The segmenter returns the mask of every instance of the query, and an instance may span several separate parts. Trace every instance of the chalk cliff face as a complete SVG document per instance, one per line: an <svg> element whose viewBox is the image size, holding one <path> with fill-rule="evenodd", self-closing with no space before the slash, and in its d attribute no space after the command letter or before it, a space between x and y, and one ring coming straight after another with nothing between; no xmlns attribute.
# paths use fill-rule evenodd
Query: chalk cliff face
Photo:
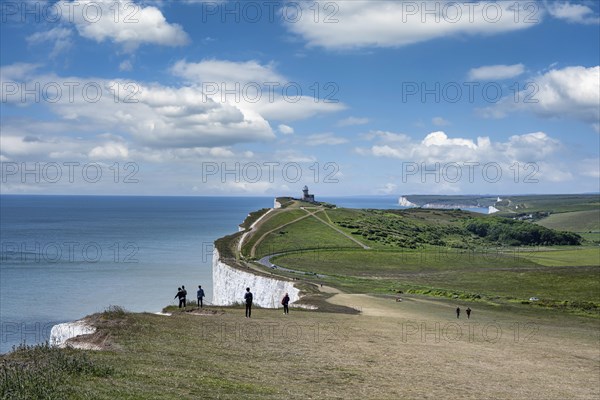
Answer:
<svg viewBox="0 0 600 400"><path fill-rule="evenodd" d="M488 209L488 214L491 214L499 212L499 211L501 211L493 206L489 206Z"/></svg>
<svg viewBox="0 0 600 400"><path fill-rule="evenodd" d="M81 335L90 334L95 332L96 328L87 324L85 321L78 321L70 322L58 324L53 326L50 333L50 346L65 347L67 340Z"/></svg>
<svg viewBox="0 0 600 400"><path fill-rule="evenodd" d="M212 304L224 306L243 302L246 288L250 287L253 294L253 304L266 308L276 308L281 307L280 301L286 292L289 294L291 304L299 299L299 290L293 286L292 282L256 275L249 270L248 272L234 268L221 261L218 251L215 247L213 254L213 295Z"/></svg>
<svg viewBox="0 0 600 400"><path fill-rule="evenodd" d="M409 201L406 197L403 196L399 198L398 203L399 206L408 207L417 207L417 205L416 204Z"/></svg>

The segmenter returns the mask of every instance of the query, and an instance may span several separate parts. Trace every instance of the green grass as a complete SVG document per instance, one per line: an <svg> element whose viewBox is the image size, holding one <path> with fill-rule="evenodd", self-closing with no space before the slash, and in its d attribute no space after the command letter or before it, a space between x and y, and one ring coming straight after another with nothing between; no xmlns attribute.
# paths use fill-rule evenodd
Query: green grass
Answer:
<svg viewBox="0 0 600 400"><path fill-rule="evenodd" d="M591 244L596 246L600 245L600 232L591 232L593 233L587 232L580 232L579 235L584 239L585 243Z"/></svg>
<svg viewBox="0 0 600 400"><path fill-rule="evenodd" d="M581 233L582 232L600 232L600 209L591 210L570 212L553 214L537 222L538 224L548 228Z"/></svg>
<svg viewBox="0 0 600 400"><path fill-rule="evenodd" d="M487 252L465 252L444 249L425 251L405 251L349 250L331 251L325 250L287 254L273 258L273 262L286 268L328 275L321 280L331 285L353 293L387 293L399 290L450 297L455 295L461 298L481 298L488 301L503 302L511 300L527 301L531 297L538 297L547 306L558 306L567 301L570 311L587 312L600 316L600 263L596 262L597 249L591 248L578 250L566 249L540 252L524 248L517 251ZM543 253L542 263L533 262L540 258Z"/></svg>
<svg viewBox="0 0 600 400"><path fill-rule="evenodd" d="M267 212L270 210L268 208L264 208L259 210L251 212L246 218L240 226L244 229L246 229L250 228L253 223L261 217Z"/></svg>
<svg viewBox="0 0 600 400"><path fill-rule="evenodd" d="M300 252L274 257L270 261L282 266L297 270L332 275L341 275L375 277L398 277L447 271L470 271L484 269L511 268L531 268L539 266L535 263L522 257L520 253L510 253L505 254L491 251L462 251L454 249L441 248L436 250L422 251L408 250L404 251L348 250L330 251L326 249L315 251Z"/></svg>
<svg viewBox="0 0 600 400"><path fill-rule="evenodd" d="M406 210L377 210L329 209L316 214L323 220L331 223L341 230L372 249L364 250L339 232L312 217L307 218L273 231L267 235L262 234L297 218L303 211L293 209L296 204L290 204L288 213L281 212L261 225L246 249L260 237L262 241L257 247L257 258L268 254L287 253L272 259L274 263L290 269L328 276L322 280L314 276L307 278L318 284L320 280L353 293L387 293L402 288L432 295L466 298L479 298L494 302L503 302L515 300L526 301L533 296L543 298L546 305L555 306L559 303L569 302L571 310L588 312L588 303L600 305L596 292L600 292L600 249L594 246L506 246L524 240L540 240L542 233L545 241L556 233L527 222L508 220L495 216L488 216L457 210L412 209ZM538 207L557 206L557 201L552 196L522 197L517 200ZM587 196L562 196L566 207L594 204L595 198ZM276 271L290 278L295 274ZM482 234L477 229L484 226L488 230Z"/></svg>
<svg viewBox="0 0 600 400"><path fill-rule="evenodd" d="M216 240L214 243L215 247L219 252L221 258L230 259L237 259L236 248L238 242L243 234L243 232L237 232L233 234L225 236Z"/></svg>
<svg viewBox="0 0 600 400"><path fill-rule="evenodd" d="M37 374L25 377L13 373L0 383L8 388L1 393L5 399L81 399L105 399L128 398L142 399L205 398L258 398L279 399L300 393L306 396L312 391L310 381L322 383L325 396L330 396L345 383L344 369L330 370L325 358L318 363L306 363L306 355L314 351L314 346L335 345L340 336L333 336L335 326L330 321L330 314L314 313L292 309L292 322L283 320L279 310L254 309L255 320L244 320L242 308L227 308L224 314L216 317L191 315L179 312L170 317L147 314L127 314L127 323L102 327L120 346L120 351L103 351L84 354L80 351L42 347L42 357L36 355L38 348L13 353L1 362L13 365L24 358ZM25 390L13 391L13 387L25 378L30 382ZM65 369L63 360L67 360L68 369L56 376L56 369ZM273 378L280 376L283 372L287 378L283 380Z"/></svg>
<svg viewBox="0 0 600 400"><path fill-rule="evenodd" d="M359 246L354 242L320 221L313 217L308 217L267 235L257 247L256 256L259 257L270 254L301 249L338 248L358 248ZM326 217L321 212L316 215L327 221Z"/></svg>
<svg viewBox="0 0 600 400"><path fill-rule="evenodd" d="M512 212L522 213L545 212L557 213L590 210L597 210L600 206L600 195L596 194L576 194L572 195L541 195L519 196L510 196L505 199L511 199L511 205L506 208L502 207L503 210L506 209Z"/></svg>
<svg viewBox="0 0 600 400"><path fill-rule="evenodd" d="M343 295L356 308L384 313L385 319L379 315L318 312L293 309L285 318L279 310L255 309L251 320L244 319L242 307L209 308L215 315L199 315L177 311L170 317L144 313L132 314L117 308L91 318L98 322L98 332L117 344L110 350L85 352L66 349L35 348L0 357L0 362L16 371L19 365L28 365L36 374L14 374L0 382L12 387L26 379L27 384L14 391L3 390L1 398L12 399L233 399L351 399L454 398L529 398L594 398L598 388L587 383L596 380L598 327L588 318L553 313L549 310L509 305L503 308L459 300L424 300L419 296L404 296L405 302L397 303L388 296L371 297ZM475 310L471 320L456 320L453 315L454 307L468 305ZM464 330L459 340L434 334L437 326ZM414 329L423 325L430 335L424 338L415 331L409 336L402 334L404 327ZM473 365L485 367L485 379L472 379ZM435 370L436 382L428 379ZM507 388L506 378L513 379ZM490 335L483 335L488 326ZM537 368L528 367L532 361Z"/></svg>
<svg viewBox="0 0 600 400"><path fill-rule="evenodd" d="M259 223L259 229L246 240L242 249L242 253L247 255L252 247L261 236L262 234L292 221L307 214L305 211L298 209L281 209L273 212Z"/></svg>
<svg viewBox="0 0 600 400"><path fill-rule="evenodd" d="M101 362L92 361L86 352L79 350L52 348L47 343L36 346L20 346L11 353L5 356L0 356L0 398L5 399L17 400L46 399L57 399L76 398L76 390L71 386L72 382L79 380L92 380L110 377L114 375L113 368ZM79 398L94 398L83 396Z"/></svg>
<svg viewBox="0 0 600 400"><path fill-rule="evenodd" d="M600 266L600 247L595 246L593 247L584 247L575 249L567 247L561 247L554 249L549 249L537 248L530 252L522 253L522 257L545 266Z"/></svg>

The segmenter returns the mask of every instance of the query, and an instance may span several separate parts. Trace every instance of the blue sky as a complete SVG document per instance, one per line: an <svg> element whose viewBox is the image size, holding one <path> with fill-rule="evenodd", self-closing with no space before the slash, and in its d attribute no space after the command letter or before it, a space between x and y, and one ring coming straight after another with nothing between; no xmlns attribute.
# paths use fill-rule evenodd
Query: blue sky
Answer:
<svg viewBox="0 0 600 400"><path fill-rule="evenodd" d="M426 1L171 1L1 1L1 130L2 193L189 195L295 195L305 183L318 195L579 193L600 191L600 41L599 8L597 1L486 1L474 2Z"/></svg>

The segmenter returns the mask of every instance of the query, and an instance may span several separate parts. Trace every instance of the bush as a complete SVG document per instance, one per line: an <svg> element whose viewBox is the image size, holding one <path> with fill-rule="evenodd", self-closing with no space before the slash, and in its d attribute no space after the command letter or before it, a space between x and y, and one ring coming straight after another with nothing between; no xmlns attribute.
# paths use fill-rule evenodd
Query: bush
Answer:
<svg viewBox="0 0 600 400"><path fill-rule="evenodd" d="M541 226L526 222L496 217L498 218L474 219L466 222L465 226L468 231L491 242L495 242L499 244L515 246L538 245L580 245L583 238L576 233L556 231Z"/></svg>
<svg viewBox="0 0 600 400"><path fill-rule="evenodd" d="M121 319L125 318L128 312L122 307L117 305L109 305L106 310L102 313L102 317L105 319Z"/></svg>

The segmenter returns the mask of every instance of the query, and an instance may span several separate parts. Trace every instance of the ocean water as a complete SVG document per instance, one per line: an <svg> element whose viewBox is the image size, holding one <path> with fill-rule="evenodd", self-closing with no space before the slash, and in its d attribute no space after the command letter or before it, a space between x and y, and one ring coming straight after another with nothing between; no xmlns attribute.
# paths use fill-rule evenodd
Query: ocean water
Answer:
<svg viewBox="0 0 600 400"><path fill-rule="evenodd" d="M212 297L212 252L214 239L234 232L250 211L273 206L273 197L146 197L102 196L37 196L1 195L0 200L0 352L4 353L20 343L32 344L47 341L52 324L78 319L92 313L102 311L111 305L118 305L132 311L158 311L172 303L178 286L185 285L191 298L195 299L195 289L201 283L209 301Z"/></svg>

